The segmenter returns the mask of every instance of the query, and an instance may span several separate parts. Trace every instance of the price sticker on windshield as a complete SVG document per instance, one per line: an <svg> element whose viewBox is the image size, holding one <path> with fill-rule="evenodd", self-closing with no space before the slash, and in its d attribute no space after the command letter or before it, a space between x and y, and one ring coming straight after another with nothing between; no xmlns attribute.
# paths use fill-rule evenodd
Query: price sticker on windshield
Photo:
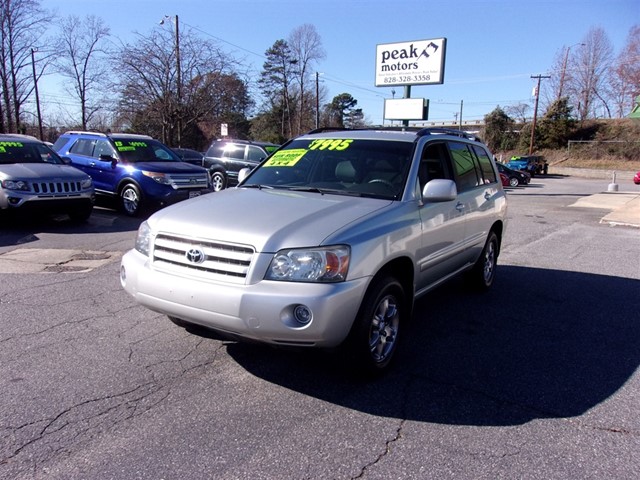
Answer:
<svg viewBox="0 0 640 480"><path fill-rule="evenodd" d="M291 149L289 150L283 150L279 151L274 154L264 163L263 167L292 167L307 153L307 149Z"/></svg>
<svg viewBox="0 0 640 480"><path fill-rule="evenodd" d="M309 148L311 150L332 150L339 151L346 150L350 146L353 141L352 139L317 139L310 143Z"/></svg>

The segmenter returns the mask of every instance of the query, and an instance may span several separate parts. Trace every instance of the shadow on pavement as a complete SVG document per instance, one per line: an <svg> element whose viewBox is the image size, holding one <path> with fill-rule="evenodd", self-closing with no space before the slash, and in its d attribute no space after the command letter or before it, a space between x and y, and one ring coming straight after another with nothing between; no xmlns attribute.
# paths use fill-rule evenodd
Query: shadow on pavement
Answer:
<svg viewBox="0 0 640 480"><path fill-rule="evenodd" d="M502 266L492 292L481 295L468 293L460 280L432 292L417 303L413 322L405 332L404 342L393 370L383 377L371 382L360 381L348 375L338 356L320 352L292 352L239 343L228 343L228 353L249 372L265 380L300 393L373 415L436 423L467 425L518 425L534 419L578 416L614 395L634 373L640 362L640 324L637 320L637 293L640 289L640 280L562 271Z"/></svg>

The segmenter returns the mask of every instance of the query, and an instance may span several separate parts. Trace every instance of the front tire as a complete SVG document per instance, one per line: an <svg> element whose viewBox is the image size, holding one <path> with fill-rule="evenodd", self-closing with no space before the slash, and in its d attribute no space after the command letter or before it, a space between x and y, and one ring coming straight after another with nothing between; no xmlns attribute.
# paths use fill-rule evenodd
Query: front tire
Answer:
<svg viewBox="0 0 640 480"><path fill-rule="evenodd" d="M121 204L123 211L129 216L134 217L138 215L141 211L141 206L142 198L139 190L137 186L133 184L129 183L124 186L120 192L120 196Z"/></svg>
<svg viewBox="0 0 640 480"><path fill-rule="evenodd" d="M371 285L365 296L349 336L347 347L358 372L367 375L377 375L387 370L393 358L398 346L400 328L403 324L408 310L406 307L405 294L401 284L394 277L382 277Z"/></svg>
<svg viewBox="0 0 640 480"><path fill-rule="evenodd" d="M520 182L519 182L518 178L514 177L512 177L509 179L509 183L511 187L516 187L518 186Z"/></svg>

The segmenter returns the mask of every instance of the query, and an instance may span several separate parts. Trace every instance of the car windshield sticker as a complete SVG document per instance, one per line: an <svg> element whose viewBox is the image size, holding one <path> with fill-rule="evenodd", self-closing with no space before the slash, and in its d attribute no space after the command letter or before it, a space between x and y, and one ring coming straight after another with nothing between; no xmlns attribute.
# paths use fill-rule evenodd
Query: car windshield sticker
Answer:
<svg viewBox="0 0 640 480"><path fill-rule="evenodd" d="M332 150L341 151L347 149L354 140L348 139L318 139L310 143L309 148L311 150Z"/></svg>
<svg viewBox="0 0 640 480"><path fill-rule="evenodd" d="M20 148L24 146L22 143L18 142L0 142L0 153L6 153L7 151L6 147L16 147Z"/></svg>
<svg viewBox="0 0 640 480"><path fill-rule="evenodd" d="M147 146L146 142L134 141L115 141L116 148L121 152L126 151L134 151L138 148L146 148Z"/></svg>
<svg viewBox="0 0 640 480"><path fill-rule="evenodd" d="M304 149L291 149L289 150L282 150L277 152L266 161L263 166L266 167L289 167L293 166L306 154L308 150Z"/></svg>

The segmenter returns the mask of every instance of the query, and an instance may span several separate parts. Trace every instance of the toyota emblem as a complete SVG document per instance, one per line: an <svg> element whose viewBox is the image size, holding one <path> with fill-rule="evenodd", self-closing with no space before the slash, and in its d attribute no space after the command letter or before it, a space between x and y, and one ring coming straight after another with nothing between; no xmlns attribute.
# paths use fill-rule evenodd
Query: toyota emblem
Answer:
<svg viewBox="0 0 640 480"><path fill-rule="evenodd" d="M204 262L206 257L203 251L197 248L192 248L187 251L185 255L188 261L195 264L199 264Z"/></svg>

